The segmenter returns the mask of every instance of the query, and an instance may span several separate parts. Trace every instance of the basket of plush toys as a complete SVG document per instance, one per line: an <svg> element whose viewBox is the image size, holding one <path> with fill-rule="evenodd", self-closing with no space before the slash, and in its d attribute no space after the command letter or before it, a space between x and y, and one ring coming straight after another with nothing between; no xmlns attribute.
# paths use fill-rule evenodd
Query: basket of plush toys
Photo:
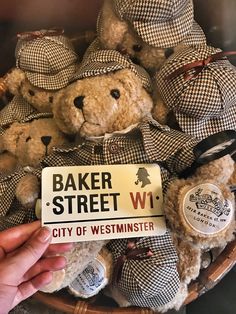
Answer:
<svg viewBox="0 0 236 314"><path fill-rule="evenodd" d="M71 175L64 185L59 174L55 175L54 187L58 192L63 184L64 190L76 190L78 184L79 190L104 189L100 197L102 204L91 193L89 208L85 196L77 196L77 221L81 219L78 213L91 211L89 217L111 217L116 222L119 203L117 193L107 193L104 188L111 189L111 177L103 169L101 181L98 175L100 167L118 166L119 180L123 186L134 186L142 190L149 199L153 215L145 216L139 215L135 223L119 223L127 235L110 236L118 232L118 224L110 224L93 240L76 241L72 251L65 254L68 263L65 269L55 272L51 283L35 295L36 299L66 313L141 313L166 312L172 309L177 310L214 286L236 263L235 220L235 197L236 171L234 156L236 148L236 70L229 60L234 51L226 52L208 45L203 30L194 20L193 4L191 0L135 0L105 0L97 19L97 30L83 55L79 55L72 40L60 29L40 30L19 34L15 52L16 65L1 81L0 92L10 91L12 99L0 112L0 186L1 230L19 224L39 219L50 204L41 199L41 193L49 183L41 178L46 169L58 167L77 167L98 169L89 182L87 173L77 183ZM65 210L62 204L62 195L54 200L53 212L58 215ZM73 212L74 197L66 195L67 212ZM148 189L153 186L158 186L158 196L153 198ZM136 208L143 199L131 199ZM158 220L158 232L155 228L153 216ZM125 204L124 208L128 213L130 205ZM114 305L106 306L108 298Z"/></svg>

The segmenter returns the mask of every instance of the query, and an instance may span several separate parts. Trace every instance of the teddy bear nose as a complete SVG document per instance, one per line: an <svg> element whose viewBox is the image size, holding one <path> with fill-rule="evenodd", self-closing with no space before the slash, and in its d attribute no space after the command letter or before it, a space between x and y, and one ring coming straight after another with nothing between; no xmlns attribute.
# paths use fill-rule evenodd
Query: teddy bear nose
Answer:
<svg viewBox="0 0 236 314"><path fill-rule="evenodd" d="M74 103L75 107L82 110L83 106L83 101L85 97L86 96L79 96L74 99Z"/></svg>
<svg viewBox="0 0 236 314"><path fill-rule="evenodd" d="M48 146L50 144L52 137L50 136L42 136L41 139L42 143L46 146Z"/></svg>

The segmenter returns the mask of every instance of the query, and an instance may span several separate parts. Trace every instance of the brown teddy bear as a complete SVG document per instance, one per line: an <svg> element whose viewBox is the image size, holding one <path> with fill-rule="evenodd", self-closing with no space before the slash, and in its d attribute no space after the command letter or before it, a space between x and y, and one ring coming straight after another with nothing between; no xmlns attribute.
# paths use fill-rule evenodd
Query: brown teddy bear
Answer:
<svg viewBox="0 0 236 314"><path fill-rule="evenodd" d="M153 101L150 94L151 90L151 79L145 71L115 50L99 50L87 54L74 78L75 82L58 92L52 107L54 118L60 130L68 134L77 136L77 144L70 150L55 149L53 153L43 160L42 167L78 165L91 165L152 163L160 165L164 196L171 182L178 182L177 176L182 174L184 170L195 168L195 148L201 142L188 135L169 128L160 124L152 118ZM164 235L131 239L121 239L108 241L107 247L112 254L114 269L110 292L115 299L121 306L134 305L152 308L159 311L166 311L171 308L180 308L187 294L187 284L199 275L201 248L195 242L186 240L182 234L170 229L167 222L167 230ZM67 254L68 262L68 267L64 276L57 276L50 287L50 292L66 285L72 286L73 273L69 275L70 280L66 280L69 269L75 267L74 252ZM219 241L229 241L232 237L232 224L234 212L234 207L228 207L231 219L224 229L224 233L219 234ZM199 179L198 172L192 175L188 182L194 184L198 178L203 185L207 179L203 176ZM222 184L220 188L223 195L222 200L230 195L229 187ZM175 195L168 194L164 199L163 207L165 212L165 206ZM218 184L218 172L212 172L214 184ZM209 162L201 171L203 173L212 167ZM76 253L81 263L81 257L79 249ZM91 262L91 256L86 257L87 263ZM80 273L84 271L85 263L80 268ZM209 150L208 157L214 154ZM77 268L74 274L79 274ZM216 162L212 161L214 168ZM174 228L173 224L169 225Z"/></svg>
<svg viewBox="0 0 236 314"><path fill-rule="evenodd" d="M34 217L34 208L36 199L39 197L40 187L39 181L33 173L35 169L39 166L41 160L46 156L51 153L54 146L69 145L71 140L65 134L60 131L52 118L43 118L22 123L18 122L13 122L0 137L0 187L1 191L0 196L1 220L1 230L5 228L19 223L26 222Z"/></svg>
<svg viewBox="0 0 236 314"><path fill-rule="evenodd" d="M69 39L64 35L62 30L39 30L41 31L29 32L20 34L15 51L16 59L16 67L9 72L4 79L5 86L14 96L12 100L0 113L0 132L3 133L6 127L15 121L23 122L37 117L38 113L40 118L44 112L45 116L49 116L55 92L56 91L68 85L71 77L77 69L79 58L74 49Z"/></svg>
<svg viewBox="0 0 236 314"><path fill-rule="evenodd" d="M146 2L125 0L126 1L114 0L105 0L98 19L97 26L98 36L103 48L117 50L124 54L128 54L134 63L142 65L149 73L153 73L159 69L169 55L187 45L200 44L206 44L206 39L201 27L193 20L193 6L192 1L188 0L176 1L169 0L164 2L158 0L154 0Z"/></svg>

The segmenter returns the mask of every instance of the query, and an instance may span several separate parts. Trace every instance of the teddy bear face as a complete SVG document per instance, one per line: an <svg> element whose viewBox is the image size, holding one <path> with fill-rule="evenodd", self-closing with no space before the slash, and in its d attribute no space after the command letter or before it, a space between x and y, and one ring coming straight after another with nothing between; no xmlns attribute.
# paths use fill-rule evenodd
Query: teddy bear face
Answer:
<svg viewBox="0 0 236 314"><path fill-rule="evenodd" d="M34 86L30 82L23 71L17 68L15 68L7 75L6 79L6 83L7 87L12 94L20 96L39 112L46 112L50 113L52 111L51 106L52 108L53 97L56 92L52 90L48 90Z"/></svg>
<svg viewBox="0 0 236 314"><path fill-rule="evenodd" d="M124 54L128 54L134 63L138 64L142 66L151 74L155 73L155 71L159 70L169 56L174 52L175 48L162 48L151 46L147 42L143 41L141 37L137 34L128 22L124 20L119 18L115 13L113 5L111 1L104 1L103 5L98 21L98 36L101 43L104 48L117 50Z"/></svg>
<svg viewBox="0 0 236 314"><path fill-rule="evenodd" d="M122 52L120 53L128 54L132 61L137 64L142 66L150 73L155 73L155 71L159 70L169 56L174 52L174 48L159 48L151 46L146 43L136 34L130 29L125 32L121 42L114 48Z"/></svg>
<svg viewBox="0 0 236 314"><path fill-rule="evenodd" d="M53 113L59 128L64 132L70 134L74 134L79 133L82 137L99 136L109 133L122 130L140 121L145 116L150 113L153 105L151 98L144 88L139 78L129 69L124 69L102 75L86 78L77 81L58 93L53 104Z"/></svg>
<svg viewBox="0 0 236 314"><path fill-rule="evenodd" d="M67 138L58 129L53 119L49 118L44 118L42 119L34 120L30 122L22 123L15 122L8 128L2 137L3 147L5 151L7 151L17 157L17 162L22 166L29 166L36 167L43 158L49 154L54 146L58 146L64 144L68 142Z"/></svg>
<svg viewBox="0 0 236 314"><path fill-rule="evenodd" d="M19 89L19 92L25 100L29 103L39 112L46 112L50 113L52 110L52 104L55 92L54 91L50 91L33 86L30 82L26 79L22 84Z"/></svg>

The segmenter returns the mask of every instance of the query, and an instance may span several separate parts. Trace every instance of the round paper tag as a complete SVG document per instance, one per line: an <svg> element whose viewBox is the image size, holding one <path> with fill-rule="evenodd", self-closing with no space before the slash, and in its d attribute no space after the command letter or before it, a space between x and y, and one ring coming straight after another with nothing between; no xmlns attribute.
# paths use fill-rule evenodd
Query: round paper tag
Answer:
<svg viewBox="0 0 236 314"><path fill-rule="evenodd" d="M88 298L93 296L95 295L107 284L108 280L106 277L106 269L102 262L96 258L91 262L88 265L84 271L80 274L78 276L70 285L69 288L71 292L77 296L84 298Z"/></svg>
<svg viewBox="0 0 236 314"><path fill-rule="evenodd" d="M222 194L220 189L215 185L210 183L206 183L202 184L199 184L188 190L184 196L182 204L182 209L184 218L190 227L199 233L207 235L211 235L219 233L227 227L231 221L234 212L232 203L228 200L224 198Z"/></svg>

